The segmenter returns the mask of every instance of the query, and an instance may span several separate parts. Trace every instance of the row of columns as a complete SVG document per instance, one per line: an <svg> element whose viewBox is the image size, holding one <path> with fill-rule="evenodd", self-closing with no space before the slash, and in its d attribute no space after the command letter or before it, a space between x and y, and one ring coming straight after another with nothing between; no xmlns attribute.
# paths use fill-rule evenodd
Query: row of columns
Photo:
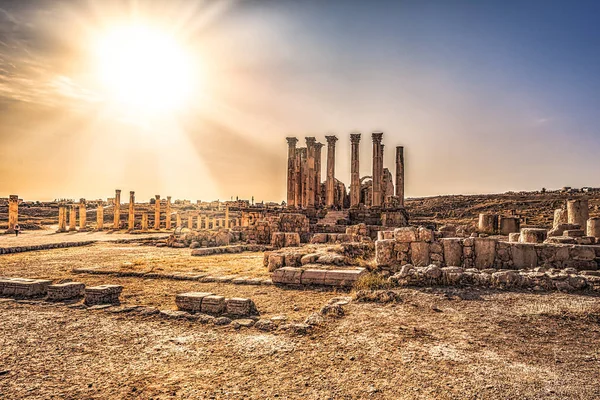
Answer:
<svg viewBox="0 0 600 400"><path fill-rule="evenodd" d="M321 182L321 149L324 144L316 143L315 137L306 137L306 148L297 148L298 139L294 137L286 138L288 145L287 203L289 207L310 208L319 207ZM383 190L384 165L383 158L384 145L382 144L383 132L372 132L373 147L372 168L372 198L371 205L377 207L382 206L385 200ZM352 133L350 137L351 145L351 170L350 203L351 207L359 206L360 201L360 175L359 146L361 137L361 133ZM325 205L330 207L335 205L335 147L338 139L335 135L325 136L327 143L327 156L325 190ZM396 155L395 193L401 206L404 206L404 150L403 146L396 146Z"/></svg>

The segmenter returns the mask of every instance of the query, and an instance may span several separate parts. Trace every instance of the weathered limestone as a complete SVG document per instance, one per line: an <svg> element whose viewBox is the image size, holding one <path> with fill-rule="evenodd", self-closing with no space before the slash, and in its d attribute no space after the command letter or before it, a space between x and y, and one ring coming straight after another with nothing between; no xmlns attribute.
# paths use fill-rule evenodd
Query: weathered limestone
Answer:
<svg viewBox="0 0 600 400"><path fill-rule="evenodd" d="M143 212L142 215L141 224L141 228L142 232L147 232L148 230L148 214L147 212Z"/></svg>
<svg viewBox="0 0 600 400"><path fill-rule="evenodd" d="M76 225L77 227L76 220L76 206L73 204L69 206L69 231L76 231Z"/></svg>
<svg viewBox="0 0 600 400"><path fill-rule="evenodd" d="M338 139L333 135L331 136L326 136L327 144L327 168L326 191L326 205L330 207L334 206L335 202L335 161L335 144Z"/></svg>
<svg viewBox="0 0 600 400"><path fill-rule="evenodd" d="M115 193L114 205L113 222L113 229L120 229L120 210L121 202L120 200L121 190L117 189Z"/></svg>
<svg viewBox="0 0 600 400"><path fill-rule="evenodd" d="M130 231L134 230L135 224L135 193L134 191L130 191L129 205L128 216L128 230Z"/></svg>
<svg viewBox="0 0 600 400"><path fill-rule="evenodd" d="M295 170L296 148L296 143L298 142L298 138L292 137L286 138L288 145L288 159L287 182L287 207L293 207L297 206L296 201L296 183L295 181L296 177Z"/></svg>
<svg viewBox="0 0 600 400"><path fill-rule="evenodd" d="M87 305L110 304L119 304L119 297L123 289L123 286L117 285L100 285L93 287L85 287L85 298L84 303Z"/></svg>
<svg viewBox="0 0 600 400"><path fill-rule="evenodd" d="M306 137L307 153L307 172L306 177L307 199L307 208L315 208L316 184L315 156L315 145L316 141L315 137Z"/></svg>
<svg viewBox="0 0 600 400"><path fill-rule="evenodd" d="M81 198L79 204L79 231L81 232L86 231L87 220L87 216L86 201L84 198Z"/></svg>
<svg viewBox="0 0 600 400"><path fill-rule="evenodd" d="M201 305L201 312L209 314L220 314L224 312L226 308L225 297L216 295L211 295L203 297Z"/></svg>
<svg viewBox="0 0 600 400"><path fill-rule="evenodd" d="M154 229L159 230L160 228L160 205L161 207L160 199L160 195L155 195L155 214L154 225Z"/></svg>
<svg viewBox="0 0 600 400"><path fill-rule="evenodd" d="M20 278L0 278L0 295L21 298L36 297L46 295L48 286L53 282L49 280Z"/></svg>
<svg viewBox="0 0 600 400"><path fill-rule="evenodd" d="M498 215L494 214L484 213L480 213L478 223L478 231L484 233L491 234L495 234L498 230Z"/></svg>
<svg viewBox="0 0 600 400"><path fill-rule="evenodd" d="M585 227L589 216L589 208L587 199L578 199L574 200L567 200L567 215L569 224L576 224L581 227Z"/></svg>
<svg viewBox="0 0 600 400"><path fill-rule="evenodd" d="M383 133L381 132L373 132L372 135L373 146L372 177L372 207L380 207L382 204L382 183L383 171L382 144L381 144Z"/></svg>
<svg viewBox="0 0 600 400"><path fill-rule="evenodd" d="M322 205L321 176L321 168L322 163L321 152L322 148L325 144L318 142L315 145L315 197L316 195L315 204L320 207Z"/></svg>
<svg viewBox="0 0 600 400"><path fill-rule="evenodd" d="M58 206L58 227L57 232L66 232L67 230L67 225L66 206L62 204Z"/></svg>
<svg viewBox="0 0 600 400"><path fill-rule="evenodd" d="M519 217L505 216L500 216L499 229L500 234L507 236L512 233L518 233L520 230L520 221Z"/></svg>
<svg viewBox="0 0 600 400"><path fill-rule="evenodd" d="M211 295L212 297L213 293L203 292L188 292L186 293L177 294L175 301L178 308L180 310L194 313L195 312L200 312L202 309L201 305L204 298Z"/></svg>
<svg viewBox="0 0 600 400"><path fill-rule="evenodd" d="M519 243L543 243L547 236L547 230L539 228L522 228L520 232Z"/></svg>
<svg viewBox="0 0 600 400"><path fill-rule="evenodd" d="M398 197L399 205L403 207L404 205L404 150L403 146L396 146L396 166L395 195Z"/></svg>
<svg viewBox="0 0 600 400"><path fill-rule="evenodd" d="M447 266L462 266L462 261L463 249L461 244L460 239L454 238L447 238L441 240L443 249L443 253L445 261Z"/></svg>
<svg viewBox="0 0 600 400"><path fill-rule="evenodd" d="M496 254L496 242L494 239L482 238L474 238L475 264L475 268L482 269L489 268L493 267Z"/></svg>
<svg viewBox="0 0 600 400"><path fill-rule="evenodd" d="M360 179L359 156L359 147L361 135L360 133L355 133L350 135L351 143L351 173L350 196L350 206L355 207L359 205L360 201Z"/></svg>
<svg viewBox="0 0 600 400"><path fill-rule="evenodd" d="M8 228L6 233L15 233L15 227L18 223L18 195L9 195L8 216Z"/></svg>
<svg viewBox="0 0 600 400"><path fill-rule="evenodd" d="M103 204L100 202L97 207L96 214L96 230L102 230L104 226L104 211Z"/></svg>
<svg viewBox="0 0 600 400"><path fill-rule="evenodd" d="M167 230L170 230L171 228L172 223L171 206L171 196L167 196L167 200L165 214L166 214L165 217L166 218L165 222L165 226Z"/></svg>
<svg viewBox="0 0 600 400"><path fill-rule="evenodd" d="M241 316L247 316L257 314L257 310L255 304L251 299L245 298L230 298L226 300L226 313L230 315Z"/></svg>
<svg viewBox="0 0 600 400"><path fill-rule="evenodd" d="M565 209L557 209L554 211L553 224L553 228L555 228L559 225L566 224L568 223L568 219L567 210Z"/></svg>
<svg viewBox="0 0 600 400"><path fill-rule="evenodd" d="M596 217L592 218L587 219L587 236L595 237L596 238L600 238L600 218Z"/></svg>

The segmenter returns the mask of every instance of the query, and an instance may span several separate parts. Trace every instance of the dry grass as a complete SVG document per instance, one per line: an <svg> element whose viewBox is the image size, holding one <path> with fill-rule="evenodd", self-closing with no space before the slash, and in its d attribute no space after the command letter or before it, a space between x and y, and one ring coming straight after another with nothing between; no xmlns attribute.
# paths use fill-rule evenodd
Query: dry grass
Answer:
<svg viewBox="0 0 600 400"><path fill-rule="evenodd" d="M391 283L387 281L387 279L383 277L379 274L373 273L369 273L361 276L354 284L353 289L357 291L366 290L374 290L387 289L392 287Z"/></svg>

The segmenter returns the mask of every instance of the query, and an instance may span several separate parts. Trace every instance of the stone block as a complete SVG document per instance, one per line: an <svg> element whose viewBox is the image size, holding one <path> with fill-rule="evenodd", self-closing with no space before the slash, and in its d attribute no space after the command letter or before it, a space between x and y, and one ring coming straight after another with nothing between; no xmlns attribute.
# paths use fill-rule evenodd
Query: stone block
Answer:
<svg viewBox="0 0 600 400"><path fill-rule="evenodd" d="M343 287L349 287L353 285L362 275L366 274L366 270L362 268L355 270L326 270L324 285Z"/></svg>
<svg viewBox="0 0 600 400"><path fill-rule="evenodd" d="M563 236L568 237L572 237L576 238L585 236L585 231L581 229L571 229L563 231Z"/></svg>
<svg viewBox="0 0 600 400"><path fill-rule="evenodd" d="M379 240L375 242L375 254L376 264L379 266L388 266L393 265L396 259L396 255L394 249L395 243L396 245L396 240L392 239L388 239L386 240Z"/></svg>
<svg viewBox="0 0 600 400"><path fill-rule="evenodd" d="M227 314L238 316L246 316L253 315L257 314L257 310L255 304L251 299L243 298L230 298L226 300L226 310Z"/></svg>
<svg viewBox="0 0 600 400"><path fill-rule="evenodd" d="M120 295L124 287L120 285L112 285L108 284L106 285L102 285L91 287L85 287L85 298L84 302L86 305L109 304L118 304Z"/></svg>
<svg viewBox="0 0 600 400"><path fill-rule="evenodd" d="M506 236L512 233L518 233L520 230L520 221L519 217L505 216L500 216L499 229L500 234Z"/></svg>
<svg viewBox="0 0 600 400"><path fill-rule="evenodd" d="M381 240L394 239L394 231L378 231L377 234L377 240Z"/></svg>
<svg viewBox="0 0 600 400"><path fill-rule="evenodd" d="M581 261L591 261L595 259L595 250L587 246L583 246L575 245L570 250L570 258L574 260Z"/></svg>
<svg viewBox="0 0 600 400"><path fill-rule="evenodd" d="M328 241L328 234L326 233L315 233L312 237L310 241L311 244L326 244Z"/></svg>
<svg viewBox="0 0 600 400"><path fill-rule="evenodd" d="M432 230L424 227L419 227L417 231L418 235L418 240L421 241L428 242L432 242L434 239L434 234Z"/></svg>
<svg viewBox="0 0 600 400"><path fill-rule="evenodd" d="M294 232L287 232L289 233L285 233L284 243L285 247L299 247L301 242L299 234Z"/></svg>
<svg viewBox="0 0 600 400"><path fill-rule="evenodd" d="M395 240L399 242L408 242L406 243L414 242L418 240L417 228L413 227L402 227L400 228L396 228L394 231Z"/></svg>
<svg viewBox="0 0 600 400"><path fill-rule="evenodd" d="M418 266L426 266L430 264L430 260L429 243L425 242L411 242L411 261L413 265Z"/></svg>
<svg viewBox="0 0 600 400"><path fill-rule="evenodd" d="M59 301L72 299L77 298L84 296L85 290L85 284L78 282L70 282L66 283L49 285L47 289L47 299L50 301Z"/></svg>
<svg viewBox="0 0 600 400"><path fill-rule="evenodd" d="M282 284L290 284L301 285L301 277L303 273L303 270L299 268L288 267L284 267L274 271L272 275L272 279L273 283Z"/></svg>
<svg viewBox="0 0 600 400"><path fill-rule="evenodd" d="M217 295L210 295L202 298L201 307L201 312L204 313L216 315L220 314L224 312L226 307L225 297Z"/></svg>
<svg viewBox="0 0 600 400"><path fill-rule="evenodd" d="M301 278L301 283L304 285L324 285L326 277L327 270L307 269L302 272Z"/></svg>
<svg viewBox="0 0 600 400"><path fill-rule="evenodd" d="M272 253L269 255L268 268L269 271L273 271L284 266L284 255L282 254L276 253Z"/></svg>
<svg viewBox="0 0 600 400"><path fill-rule="evenodd" d="M462 265L462 257L463 251L460 239L454 238L448 238L444 239L441 239L443 249L444 259L446 266L454 266L458 267Z"/></svg>
<svg viewBox="0 0 600 400"><path fill-rule="evenodd" d="M201 310L202 299L208 296L213 295L213 293L203 292L188 292L186 293L177 294L175 301L177 306L179 310L190 312L200 312Z"/></svg>
<svg viewBox="0 0 600 400"><path fill-rule="evenodd" d="M482 269L489 268L493 267L496 255L496 240L492 239L484 238L474 238L475 268Z"/></svg>
<svg viewBox="0 0 600 400"><path fill-rule="evenodd" d="M543 243L547 236L547 230L539 228L522 228L520 234L519 242L524 243Z"/></svg>
<svg viewBox="0 0 600 400"><path fill-rule="evenodd" d="M529 269L537 267L537 263L538 259L536 251L534 244L524 243L512 243L510 249L511 257L515 268L520 269Z"/></svg>
<svg viewBox="0 0 600 400"><path fill-rule="evenodd" d="M20 297L25 298L43 296L47 294L47 288L52 282L49 280L45 280L21 278L3 278L0 282L0 293L5 296Z"/></svg>
<svg viewBox="0 0 600 400"><path fill-rule="evenodd" d="M512 232L514 233L509 233L508 236L509 242L519 242L520 237L520 233L516 232L517 233Z"/></svg>

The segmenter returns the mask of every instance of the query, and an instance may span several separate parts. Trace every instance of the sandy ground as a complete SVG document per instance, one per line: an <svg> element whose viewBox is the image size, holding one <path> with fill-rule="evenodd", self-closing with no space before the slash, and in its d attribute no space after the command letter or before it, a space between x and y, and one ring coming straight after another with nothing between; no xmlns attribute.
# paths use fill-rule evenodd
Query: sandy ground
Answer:
<svg viewBox="0 0 600 400"><path fill-rule="evenodd" d="M133 312L116 314L103 310L73 309L64 304L0 301L0 399L114 399L213 398L220 399L275 398L300 399L589 399L600 398L600 299L591 295L511 293L472 289L426 289L401 289L402 302L388 305L352 302L345 307L346 316L329 320L304 337L281 331L269 333L250 328L217 327L186 320L168 320L155 316L142 316ZM72 274L71 268L87 265L109 265L156 257L155 267L203 268L213 262L224 274L234 267L250 273L261 269L262 256L258 253L244 253L216 259L189 256L189 249L159 249L152 247L103 243L85 247L0 256L0 275L76 279L89 284L114 282L124 284L123 303L174 308L173 295L179 291L208 290L229 296L235 295L253 297L264 318L282 314L298 322L340 293L309 290L285 290L272 286L248 286Z"/></svg>

